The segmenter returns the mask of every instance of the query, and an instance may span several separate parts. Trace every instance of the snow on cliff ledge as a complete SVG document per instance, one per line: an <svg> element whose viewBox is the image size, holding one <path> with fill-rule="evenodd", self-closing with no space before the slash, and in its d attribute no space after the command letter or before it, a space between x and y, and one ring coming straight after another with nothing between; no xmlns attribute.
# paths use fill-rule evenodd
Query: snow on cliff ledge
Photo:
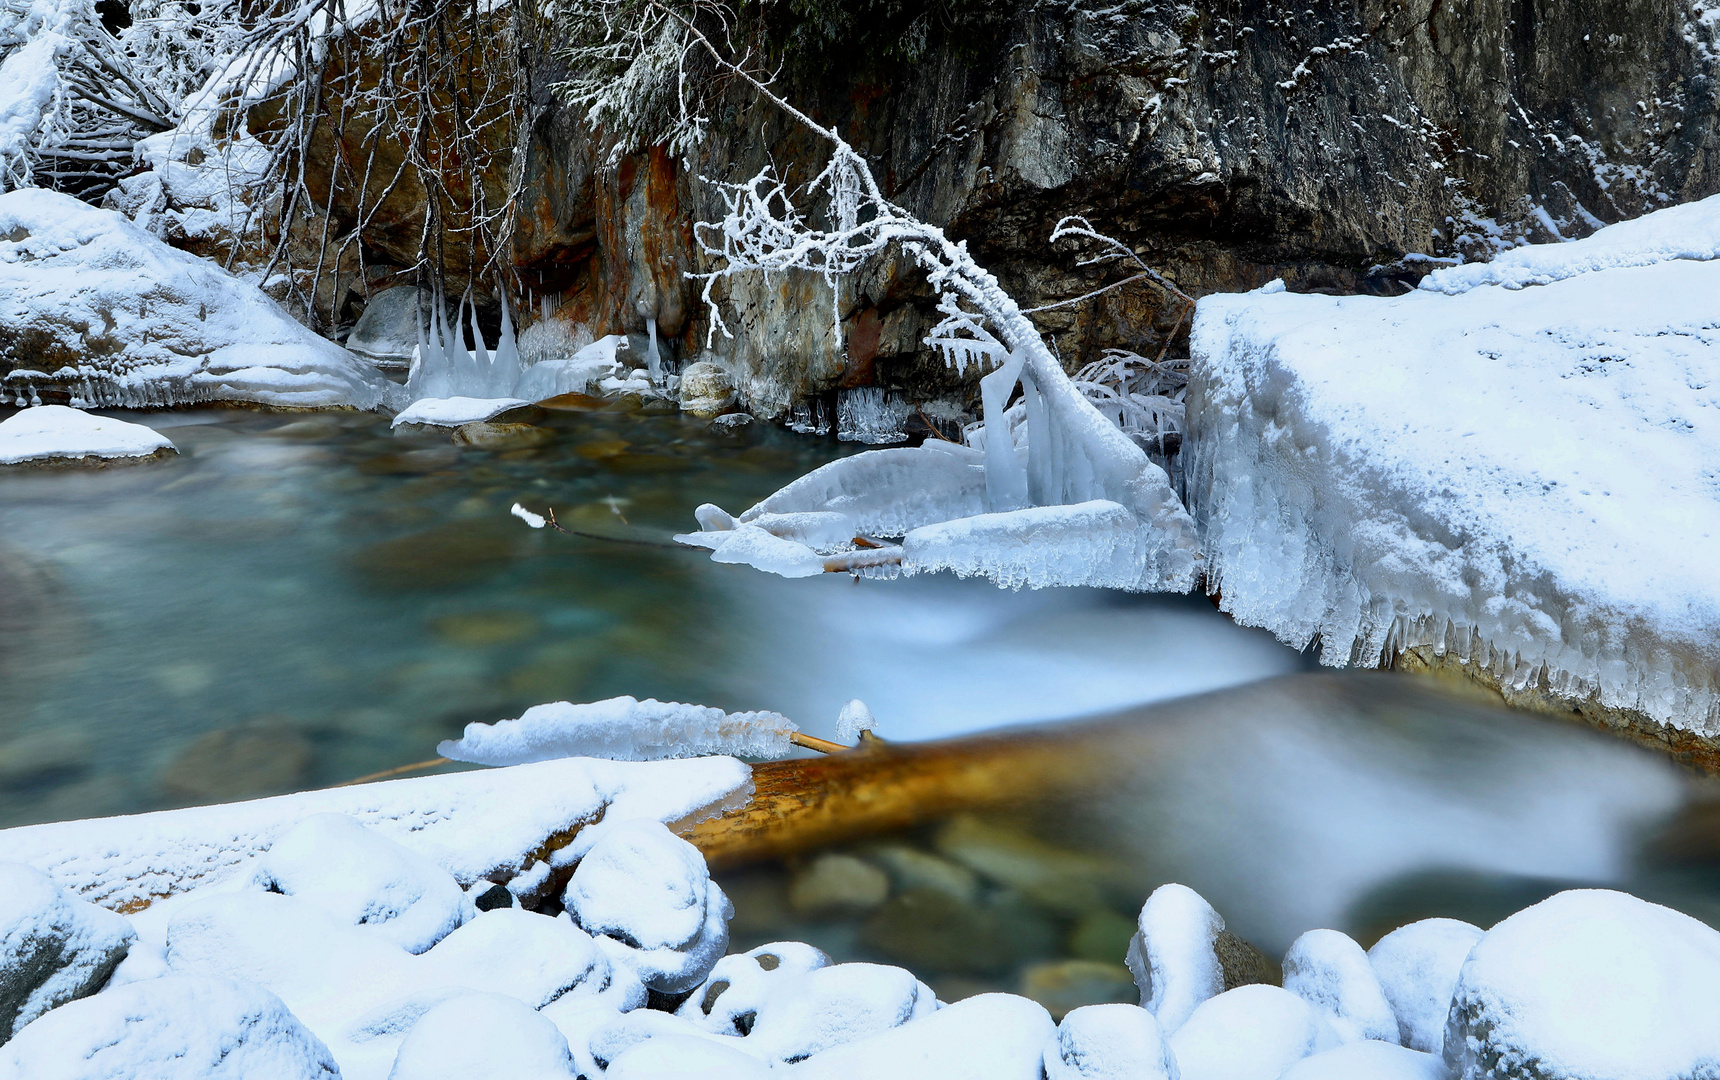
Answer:
<svg viewBox="0 0 1720 1080"><path fill-rule="evenodd" d="M113 211L94 208L67 195L29 187L0 194L0 382L0 393L29 400L41 386L69 390L81 403L102 406L158 406L220 400L284 406L374 408L389 402L393 384L343 349L305 329L261 291L206 260L172 248Z"/></svg>
<svg viewBox="0 0 1720 1080"><path fill-rule="evenodd" d="M1607 228L1580 242L1515 250L1493 263L1439 271L1411 295L1393 298L1298 295L1267 291L1202 299L1193 328L1189 442L1185 450L1190 508L1205 531L1210 586L1235 617L1300 646L1318 639L1327 664L1376 664L1404 647L1428 645L1485 666L1506 686L1522 690L1543 680L1560 697L1600 700L1709 737L1720 735L1720 265L1720 196Z"/></svg>

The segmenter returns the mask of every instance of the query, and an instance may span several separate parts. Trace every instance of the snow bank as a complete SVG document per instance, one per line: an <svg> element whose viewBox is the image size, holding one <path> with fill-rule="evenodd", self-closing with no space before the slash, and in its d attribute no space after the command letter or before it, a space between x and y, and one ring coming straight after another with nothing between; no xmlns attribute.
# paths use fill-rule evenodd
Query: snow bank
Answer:
<svg viewBox="0 0 1720 1080"><path fill-rule="evenodd" d="M25 1029L0 1051L0 1078L7 1080L117 1080L141 1076L156 1080L338 1080L341 1074L327 1047L305 1028L274 995L250 983L225 978L168 977L116 988L58 1008Z"/></svg>
<svg viewBox="0 0 1720 1080"><path fill-rule="evenodd" d="M1720 1074L1720 932L1682 914L1619 892L1573 889L1508 917L1481 938L1465 962L1454 994L1444 1045L1444 1060L1462 1080L1532 1076L1540 1080L1679 1080Z"/></svg>
<svg viewBox="0 0 1720 1080"><path fill-rule="evenodd" d="M751 792L750 769L730 757L644 764L570 759L499 769L391 781L282 796L234 804L0 830L0 858L37 867L68 890L107 907L134 911L157 899L232 875L306 818L323 813L346 814L437 864L463 883L522 873L549 838L595 821L552 857L559 865L571 865L613 822L645 816L672 823L744 799Z"/></svg>
<svg viewBox="0 0 1720 1080"><path fill-rule="evenodd" d="M277 406L378 408L395 400L396 387L343 349L305 329L262 292L206 260L172 248L114 211L93 208L67 195L35 188L0 194L0 364L12 369L1 385L18 397L33 397L37 386L51 385L69 391L77 404L141 407L208 401L244 401Z"/></svg>
<svg viewBox="0 0 1720 1080"><path fill-rule="evenodd" d="M1720 452L1720 330L1712 299L1720 293L1720 262L1667 257L1720 245L1720 197L1598 232L1587 240L1512 254L1550 284L1520 289L1478 287L1493 271L1480 268L1455 296L1431 288L1394 299L1257 293L1206 297L1194 321L1187 469L1189 506L1204 528L1209 587L1240 623L1265 627L1298 648L1317 640L1327 664L1379 664L1406 647L1424 645L1485 668L1511 692L1545 686L1566 699L1590 698L1709 736L1720 732L1720 566L1711 556L1720 535L1714 475Z"/></svg>
<svg viewBox="0 0 1720 1080"><path fill-rule="evenodd" d="M633 761L729 754L766 758L784 758L794 749L788 737L799 730L789 719L773 712L728 713L712 707L622 696L588 704L558 702L534 706L517 719L490 724L469 722L460 740L446 740L438 744L438 754L457 761L503 766L578 756Z"/></svg>
<svg viewBox="0 0 1720 1080"><path fill-rule="evenodd" d="M0 423L0 466L55 459L104 459L148 457L175 449L169 440L146 426L89 414L80 410L56 405L45 405L23 410Z"/></svg>

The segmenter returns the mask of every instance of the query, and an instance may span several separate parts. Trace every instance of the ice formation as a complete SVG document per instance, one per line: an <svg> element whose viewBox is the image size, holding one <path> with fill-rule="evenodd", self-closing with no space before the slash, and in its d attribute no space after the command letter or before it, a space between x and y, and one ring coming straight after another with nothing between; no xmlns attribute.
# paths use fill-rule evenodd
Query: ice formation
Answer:
<svg viewBox="0 0 1720 1080"><path fill-rule="evenodd" d="M240 401L282 406L344 406L371 409L394 403L397 387L338 346L305 329L261 291L206 260L172 248L113 211L97 209L64 194L29 187L0 195L0 359L11 367L0 389L25 404L51 386L71 392L74 405L140 407L211 401Z"/></svg>
<svg viewBox="0 0 1720 1080"><path fill-rule="evenodd" d="M0 466L57 459L150 457L164 451L175 451L171 441L144 425L89 414L80 410L56 405L41 405L21 411L0 424Z"/></svg>
<svg viewBox="0 0 1720 1080"><path fill-rule="evenodd" d="M1720 342L1711 299L1720 293L1720 202L1720 196L1600 230L1583 241L1515 251L1494 264L1439 272L1414 294L1390 298L1255 293L1207 297L1195 317L1186 460L1189 505L1204 529L1208 585L1238 622L1265 627L1297 647L1317 642L1324 663L1375 665L1408 647L1425 646L1486 670L1510 691L1544 687L1564 698L1589 698L1706 735L1720 734L1720 575L1710 554L1720 533L1712 473L1720 455Z"/></svg>
<svg viewBox="0 0 1720 1080"><path fill-rule="evenodd" d="M799 730L789 719L773 712L726 713L714 707L621 697L585 704L558 702L531 707L517 719L488 724L469 722L461 739L440 742L437 753L454 760L501 766L580 756L635 761L731 754L762 758L781 758L793 751L788 737Z"/></svg>
<svg viewBox="0 0 1720 1080"><path fill-rule="evenodd" d="M873 732L876 723L872 713L863 701L853 698L843 706L838 717L835 736L837 741L849 744L853 744L859 741L863 733Z"/></svg>
<svg viewBox="0 0 1720 1080"><path fill-rule="evenodd" d="M908 436L900 429L912 410L910 405L876 387L863 387L840 392L837 401L837 435L840 440L885 445L906 441Z"/></svg>

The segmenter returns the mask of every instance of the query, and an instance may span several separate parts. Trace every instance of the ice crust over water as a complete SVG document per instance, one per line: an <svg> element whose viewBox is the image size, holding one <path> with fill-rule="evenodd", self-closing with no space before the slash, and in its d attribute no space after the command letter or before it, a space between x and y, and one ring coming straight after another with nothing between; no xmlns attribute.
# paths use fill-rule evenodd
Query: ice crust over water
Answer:
<svg viewBox="0 0 1720 1080"><path fill-rule="evenodd" d="M455 760L495 766L513 765L573 757L594 757L615 760L640 761L728 754L777 759L793 751L788 737L799 729L781 714L765 711L730 713L711 707L622 696L588 704L557 702L531 707L517 719L490 724L469 722L461 739L440 742L437 753Z"/></svg>
<svg viewBox="0 0 1720 1080"><path fill-rule="evenodd" d="M32 350L18 360L46 357L53 370L14 369L0 385L10 399L29 402L44 381L71 388L75 405L155 408L209 401L242 401L275 406L376 408L398 403L397 388L368 365L302 326L260 290L205 259L174 249L114 211L94 208L65 194L29 187L0 194L0 338L30 337Z"/></svg>
<svg viewBox="0 0 1720 1080"><path fill-rule="evenodd" d="M1319 640L1323 663L1373 665L1410 646L1426 646L1484 668L1510 689L1547 688L1711 735L1720 732L1720 569L1712 557L1720 532L1714 473L1720 454L1720 325L1712 299L1720 293L1720 197L1601 230L1583 241L1517 251L1487 267L1460 268L1415 294L1390 298L1255 293L1206 297L1195 316L1186 469L1190 507L1204 526L1209 586L1238 621L1267 628L1293 646ZM1532 288L1487 287L1489 282L1545 283Z"/></svg>

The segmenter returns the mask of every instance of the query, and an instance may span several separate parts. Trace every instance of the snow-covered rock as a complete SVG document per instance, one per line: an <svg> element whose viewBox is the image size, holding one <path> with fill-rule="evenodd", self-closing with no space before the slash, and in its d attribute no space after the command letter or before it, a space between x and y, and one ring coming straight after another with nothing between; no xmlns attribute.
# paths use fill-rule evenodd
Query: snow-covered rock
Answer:
<svg viewBox="0 0 1720 1080"><path fill-rule="evenodd" d="M65 1003L88 995L100 988L127 953L137 934L123 917L74 898L34 868L14 863L0 863L0 1043L45 1013Z"/></svg>
<svg viewBox="0 0 1720 1080"><path fill-rule="evenodd" d="M337 1080L342 1076L327 1047L306 1029L275 996L248 982L230 979L172 976L119 987L57 1008L25 1028L0 1051L0 1079L15 1080Z"/></svg>
<svg viewBox="0 0 1720 1080"><path fill-rule="evenodd" d="M43 405L23 410L0 423L0 466L57 461L88 461L94 463L114 459L149 458L175 452L172 442L146 426L105 417L94 416L81 410L57 405Z"/></svg>
<svg viewBox="0 0 1720 1080"><path fill-rule="evenodd" d="M1277 1080L1294 1062L1339 1045L1342 1040L1321 1012L1301 997L1277 986L1249 985L1230 990L1201 1004L1169 1040L1183 1080Z"/></svg>
<svg viewBox="0 0 1720 1080"><path fill-rule="evenodd" d="M886 1077L890 1080L1043 1080L1043 1048L1056 1029L1044 1007L1027 999L1007 994L981 994L955 1003L923 1017L868 1038L830 1049L788 1068L785 1073L796 1080L853 1080L857 1077Z"/></svg>
<svg viewBox="0 0 1720 1080"><path fill-rule="evenodd" d="M371 295L345 342L348 350L371 360L384 369L407 369L416 349L420 326L432 300L428 291L421 291L415 286L405 285L388 288Z"/></svg>
<svg viewBox="0 0 1720 1080"><path fill-rule="evenodd" d="M114 211L94 208L70 196L27 187L0 194L0 366L10 369L0 386L28 399L48 385L70 393L76 405L160 406L203 401L242 401L281 406L378 408L397 400L393 383L343 349L307 330L260 290L209 261L171 247Z"/></svg>
<svg viewBox="0 0 1720 1080"><path fill-rule="evenodd" d="M765 1080L771 1074L765 1063L737 1049L718 1044L710 1040L681 1035L667 1035L639 1043L618 1056L604 1075L604 1080L751 1080Z"/></svg>
<svg viewBox="0 0 1720 1080"><path fill-rule="evenodd" d="M712 1032L727 1035L745 1035L751 1030L760 1010L776 989L810 972L829 966L832 959L821 950L801 942L773 942L746 952L725 956L716 962L704 982L677 1010L677 1014Z"/></svg>
<svg viewBox="0 0 1720 1080"><path fill-rule="evenodd" d="M484 398L455 396L443 398L425 398L412 402L394 416L391 426L395 428L410 425L455 428L471 423L485 422L510 411L531 405L529 400L514 397Z"/></svg>
<svg viewBox="0 0 1720 1080"><path fill-rule="evenodd" d="M1347 1040L1382 1040L1396 1043L1400 1040L1399 1023L1367 955L1353 939L1337 930L1315 929L1302 934L1291 946L1283 958L1283 987L1325 1012L1336 1030Z"/></svg>
<svg viewBox="0 0 1720 1080"><path fill-rule="evenodd" d="M1078 1007L1067 1014L1043 1051L1046 1080L1179 1080L1181 1071L1152 1014L1145 1009L1124 1004L1102 1004Z"/></svg>
<svg viewBox="0 0 1720 1080"><path fill-rule="evenodd" d="M412 953L423 953L476 913L472 903L453 876L429 860L342 814L318 814L307 818L281 837L260 860L253 880L267 890L305 899L347 923L369 927Z"/></svg>
<svg viewBox="0 0 1720 1080"><path fill-rule="evenodd" d="M474 1080L481 1077L494 1077L498 1080L570 1080L574 1075L572 1058L565 1038L552 1022L516 999L496 992L455 995L424 1013L401 1044L388 1080Z"/></svg>
<svg viewBox="0 0 1720 1080"><path fill-rule="evenodd" d="M1175 1033L1199 1005L1225 991L1224 973L1214 946L1225 925L1221 916L1195 891L1174 882L1157 888L1139 912L1137 927L1125 959L1141 993L1141 1007L1153 1013L1162 1032Z"/></svg>
<svg viewBox="0 0 1720 1080"><path fill-rule="evenodd" d="M1713 297L1720 294L1720 196L1600 230L1584 240L1513 252L1491 266L1441 271L1410 295L1334 297L1261 291L1203 298L1193 326L1186 474L1190 509L1203 528L1209 587L1240 623L1264 627L1298 648L1318 639L1324 663L1374 665L1419 645L1485 669L1510 694L1546 687L1557 697L1631 710L1710 738L1720 734L1720 564L1709 556L1720 538L1713 474L1720 450L1720 332L1715 329Z"/></svg>
<svg viewBox="0 0 1720 1080"><path fill-rule="evenodd" d="M1411 1050L1397 1044L1379 1041L1359 1041L1303 1059L1281 1075L1280 1080L1450 1080L1443 1060L1433 1054Z"/></svg>
<svg viewBox="0 0 1720 1080"><path fill-rule="evenodd" d="M617 822L594 843L574 871L562 898L566 909L578 925L595 937L612 960L633 970L647 987L667 993L680 993L698 986L726 949L732 904L710 877L702 853L655 820L640 818Z"/></svg>
<svg viewBox="0 0 1720 1080"><path fill-rule="evenodd" d="M1402 1044L1411 1049L1437 1055L1441 1053L1450 1005L1463 963L1484 932L1478 927L1455 919L1437 918L1410 923L1382 937L1368 952L1368 958L1396 1015Z"/></svg>
<svg viewBox="0 0 1720 1080"><path fill-rule="evenodd" d="M742 1038L708 1032L683 1017L653 1009L638 1009L623 1013L606 1010L587 1010L576 1012L553 1006L546 1011L568 1037L581 1072L605 1071L618 1059L634 1047L647 1042L668 1038L701 1041L740 1052L761 1061Z"/></svg>
<svg viewBox="0 0 1720 1080"><path fill-rule="evenodd" d="M759 1008L748 1041L751 1052L775 1060L794 1063L814 1054L882 1032L934 1012L938 1006L933 992L903 968L867 963L845 963L820 968L776 984Z"/></svg>
<svg viewBox="0 0 1720 1080"><path fill-rule="evenodd" d="M1620 893L1596 889L1563 892L1502 921L1480 938L1464 964L1453 997L1443 1051L1446 1063L1463 1080L1691 1080L1720 1074L1720 932L1678 912Z"/></svg>
<svg viewBox="0 0 1720 1080"><path fill-rule="evenodd" d="M642 816L672 822L744 799L750 791L750 768L733 758L715 757L690 760L636 763L572 759L315 791L229 804L0 830L0 858L35 866L64 887L105 906L135 908L249 871L257 858L300 821L319 813L343 813L437 864L461 882L516 879L521 890L548 879L553 868L573 865L614 823ZM552 838L577 832L571 841L551 854L550 863L535 862L535 856Z"/></svg>

